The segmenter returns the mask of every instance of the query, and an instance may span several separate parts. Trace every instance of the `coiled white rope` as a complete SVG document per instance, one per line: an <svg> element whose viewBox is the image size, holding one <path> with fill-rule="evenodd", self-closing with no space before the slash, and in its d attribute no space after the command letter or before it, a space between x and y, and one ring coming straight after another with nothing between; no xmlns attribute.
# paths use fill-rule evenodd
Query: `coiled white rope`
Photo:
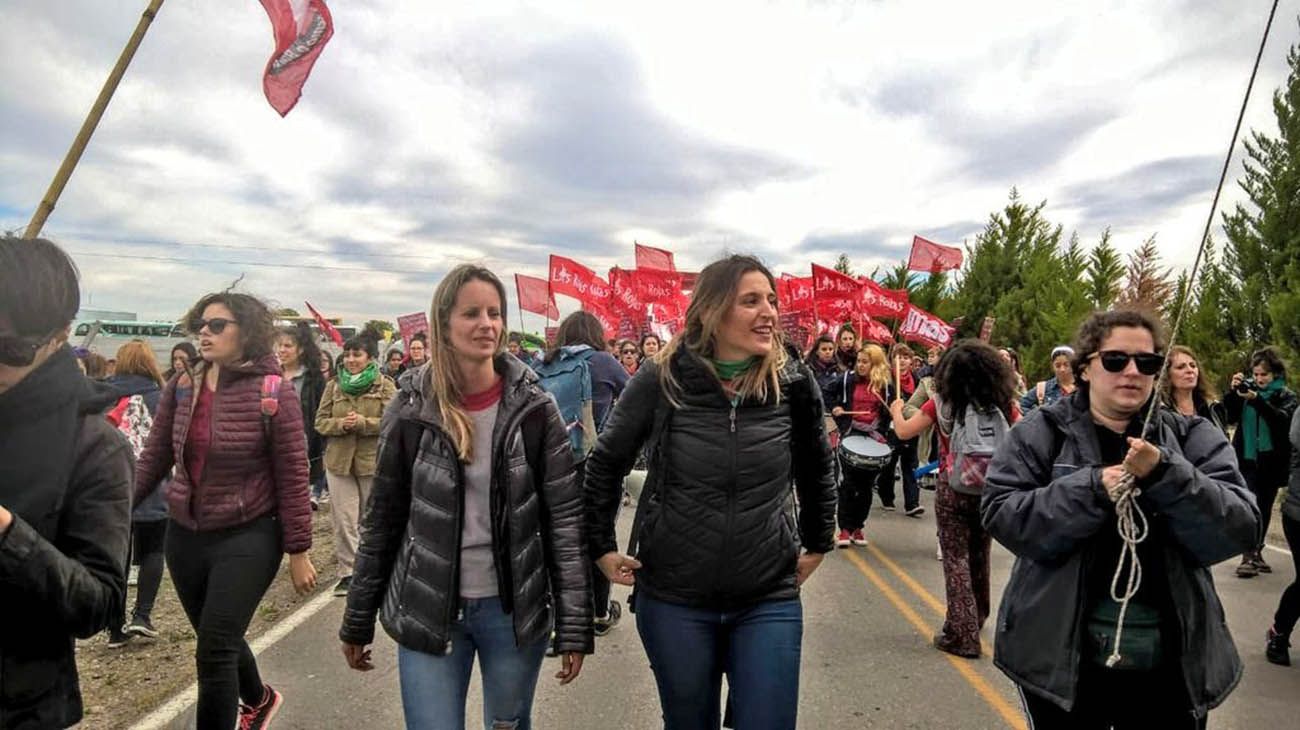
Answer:
<svg viewBox="0 0 1300 730"><path fill-rule="evenodd" d="M1142 490L1135 485L1137 476L1126 470L1113 490L1108 491L1114 503L1117 519L1117 531L1122 543L1121 552L1111 583L1111 598L1120 604L1120 608L1112 650L1105 663L1107 667L1115 667L1122 659L1119 649L1128 605L1140 588L1142 573L1137 547L1149 534L1149 523L1137 500ZM1194 263L1178 306L1178 313L1173 324L1165 356L1141 432L1145 440L1152 420L1160 405L1159 394L1168 375L1169 352L1177 338L1203 256L1208 243L1215 214L1251 94L1278 5L1278 0L1274 0L1245 93ZM1127 564L1128 574L1123 593L1119 591L1120 580Z"/></svg>

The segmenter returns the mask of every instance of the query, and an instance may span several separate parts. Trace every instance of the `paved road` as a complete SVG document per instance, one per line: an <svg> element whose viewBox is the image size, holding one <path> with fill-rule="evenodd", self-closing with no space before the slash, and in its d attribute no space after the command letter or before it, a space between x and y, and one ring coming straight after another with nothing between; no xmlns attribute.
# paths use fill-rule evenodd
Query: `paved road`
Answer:
<svg viewBox="0 0 1300 730"><path fill-rule="evenodd" d="M987 659L965 660L943 655L929 646L929 639L942 622L943 582L935 547L933 511L917 520L875 509L868 525L869 547L836 551L811 580L804 594L806 620L799 727L972 728L1024 727L1014 688ZM283 691L286 703L274 726L278 728L398 728L402 722L394 644L381 633L373 652L377 670L363 674L346 669L335 638L342 611L340 598L264 653L261 662L265 678ZM1245 581L1232 576L1232 564L1219 565L1214 572L1246 667L1245 678L1228 702L1211 716L1210 727L1224 730L1299 727L1300 668L1279 668L1264 661L1262 638L1281 590L1293 578L1289 555L1268 551L1277 573ZM549 729L655 728L660 724L654 684L632 620L626 621L600 641L576 683L562 689L553 678L555 660L548 660L536 700L534 726ZM1012 556L995 545L993 570L995 604L1007 577ZM471 690L469 717L479 717L481 702L477 680ZM192 719L183 717L173 727L192 727ZM616 598L625 599L626 590L615 587ZM991 643L991 621L984 640ZM933 493L923 493L928 507Z"/></svg>

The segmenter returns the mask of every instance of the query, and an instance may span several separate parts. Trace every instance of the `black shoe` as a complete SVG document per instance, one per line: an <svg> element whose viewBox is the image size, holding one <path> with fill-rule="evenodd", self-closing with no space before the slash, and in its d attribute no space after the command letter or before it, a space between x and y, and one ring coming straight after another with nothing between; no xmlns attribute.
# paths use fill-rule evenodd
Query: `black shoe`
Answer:
<svg viewBox="0 0 1300 730"><path fill-rule="evenodd" d="M620 603L616 600L610 600L608 606L606 615L602 617L597 616L594 620L594 632L596 636L606 636L620 621L622 612Z"/></svg>
<svg viewBox="0 0 1300 730"><path fill-rule="evenodd" d="M1269 627L1266 636L1266 658L1271 663L1282 666L1291 666L1291 662L1289 654L1289 643L1288 638L1277 634L1273 627Z"/></svg>
<svg viewBox="0 0 1300 730"><path fill-rule="evenodd" d="M282 695L268 685L264 685L264 699L256 706L245 705L241 703L239 711L239 730L262 730L269 726L271 720L277 712L283 701Z"/></svg>
<svg viewBox="0 0 1300 730"><path fill-rule="evenodd" d="M350 586L351 576L345 576L338 581L333 589L333 595L337 597L343 597L347 596Z"/></svg>
<svg viewBox="0 0 1300 730"><path fill-rule="evenodd" d="M113 649L121 648L130 642L133 637L120 628L110 628L109 635L108 648Z"/></svg>
<svg viewBox="0 0 1300 730"><path fill-rule="evenodd" d="M1258 575L1258 569L1252 561L1253 554L1246 554L1242 556L1242 561L1237 568L1235 573L1238 578L1252 578Z"/></svg>
<svg viewBox="0 0 1300 730"><path fill-rule="evenodd" d="M123 632L129 635L150 638L157 638L160 634L152 625L148 618L134 618L123 628Z"/></svg>
<svg viewBox="0 0 1300 730"><path fill-rule="evenodd" d="M1271 567L1264 560L1262 556L1262 551L1256 551L1252 556L1251 561L1258 573L1265 574L1270 574L1273 572Z"/></svg>

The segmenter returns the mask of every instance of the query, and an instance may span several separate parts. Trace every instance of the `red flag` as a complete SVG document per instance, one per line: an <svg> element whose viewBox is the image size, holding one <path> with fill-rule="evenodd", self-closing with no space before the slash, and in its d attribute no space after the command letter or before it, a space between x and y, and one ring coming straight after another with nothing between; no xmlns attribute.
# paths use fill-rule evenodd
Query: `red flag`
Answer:
<svg viewBox="0 0 1300 730"><path fill-rule="evenodd" d="M304 302L318 324L321 330L327 334L330 338L338 347L342 348L344 344L342 336L330 322L308 302Z"/></svg>
<svg viewBox="0 0 1300 730"><path fill-rule="evenodd" d="M611 293L609 285L590 269L568 258L550 255L549 280L552 294L563 294L574 298L585 304L592 303L604 308L608 306Z"/></svg>
<svg viewBox="0 0 1300 730"><path fill-rule="evenodd" d="M659 303L665 303L678 304L683 297L680 275L666 270L652 269L637 269L629 273L638 297L642 302L650 304Z"/></svg>
<svg viewBox="0 0 1300 730"><path fill-rule="evenodd" d="M614 266L609 272L609 282L612 292L610 300L610 308L616 313L631 317L638 322L644 320L646 313L646 303L641 300L636 290L631 272Z"/></svg>
<svg viewBox="0 0 1300 730"><path fill-rule="evenodd" d="M676 271L673 252L635 243L635 253L636 269L654 269L668 271Z"/></svg>
<svg viewBox="0 0 1300 730"><path fill-rule="evenodd" d="M899 329L899 334L903 339L920 342L931 346L948 347L953 339L956 329L938 317L918 308L908 303L906 315Z"/></svg>
<svg viewBox="0 0 1300 730"><path fill-rule="evenodd" d="M861 340L883 344L891 344L895 341L890 328L878 321L869 317L863 316L855 321L855 326Z"/></svg>
<svg viewBox="0 0 1300 730"><path fill-rule="evenodd" d="M522 310L545 316L549 319L559 319L560 315L547 281L539 278L524 275L516 274L515 278L519 305Z"/></svg>
<svg viewBox="0 0 1300 730"><path fill-rule="evenodd" d="M332 17L323 0L260 0L272 23L275 50L265 69L263 83L265 96L272 107L283 117L295 106L314 64L333 34Z"/></svg>
<svg viewBox="0 0 1300 730"><path fill-rule="evenodd" d="M621 318L608 310L605 306L591 302L583 302L583 310L592 314L600 321L604 334L605 339L617 339L621 322Z"/></svg>
<svg viewBox="0 0 1300 730"><path fill-rule="evenodd" d="M918 236L914 236L913 244L908 263L909 270L937 273L944 271L959 269L963 261L962 249L940 245Z"/></svg>
<svg viewBox="0 0 1300 730"><path fill-rule="evenodd" d="M828 268L812 263L812 277L814 281L815 300L820 311L821 305L843 301L856 302L860 296L861 284L856 280L833 269Z"/></svg>
<svg viewBox="0 0 1300 730"><path fill-rule="evenodd" d="M908 304L908 298L906 290L894 290L886 289L866 276L859 280L862 286L859 307L862 313L871 317L880 317L892 319L902 319L906 312Z"/></svg>
<svg viewBox="0 0 1300 730"><path fill-rule="evenodd" d="M780 311L792 313L809 312L814 310L815 292L813 277L795 277L788 274L782 274L780 281L784 283L787 299L785 300L777 299ZM778 290L778 298L782 290L779 285Z"/></svg>

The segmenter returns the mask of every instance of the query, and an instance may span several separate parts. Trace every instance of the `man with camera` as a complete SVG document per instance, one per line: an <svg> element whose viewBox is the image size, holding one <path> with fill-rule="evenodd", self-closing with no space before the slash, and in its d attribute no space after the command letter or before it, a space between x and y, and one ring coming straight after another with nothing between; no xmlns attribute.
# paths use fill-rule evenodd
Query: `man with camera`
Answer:
<svg viewBox="0 0 1300 730"><path fill-rule="evenodd" d="M1244 554L1236 572L1239 578L1250 578L1262 573L1271 573L1272 569L1263 559L1262 552L1278 490L1287 481L1291 448L1288 433L1291 418L1297 407L1297 395L1286 386L1286 367L1276 350L1265 347L1251 356L1251 378L1239 372L1231 377L1231 390L1223 397L1229 421L1238 425L1232 441L1243 476L1256 499L1261 518L1259 539L1255 550Z"/></svg>

